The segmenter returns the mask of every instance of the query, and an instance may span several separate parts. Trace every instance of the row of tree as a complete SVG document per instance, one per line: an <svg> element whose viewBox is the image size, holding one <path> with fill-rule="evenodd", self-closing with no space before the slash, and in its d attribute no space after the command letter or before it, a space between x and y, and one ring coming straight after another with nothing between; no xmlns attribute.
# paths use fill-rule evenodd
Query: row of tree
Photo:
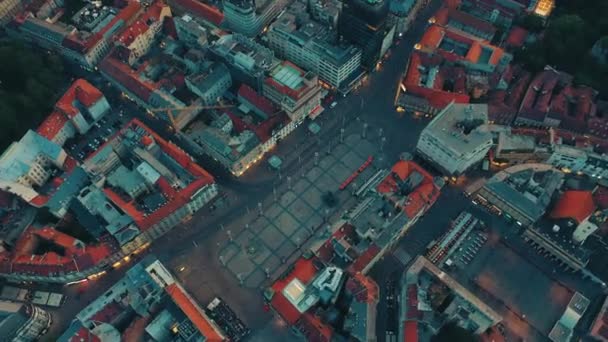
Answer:
<svg viewBox="0 0 608 342"><path fill-rule="evenodd" d="M64 71L63 63L60 57L54 54L43 53L39 50L35 50L13 41L0 41L0 151L4 150L12 141L17 140L29 129L38 125L50 112L61 91L67 80Z"/></svg>

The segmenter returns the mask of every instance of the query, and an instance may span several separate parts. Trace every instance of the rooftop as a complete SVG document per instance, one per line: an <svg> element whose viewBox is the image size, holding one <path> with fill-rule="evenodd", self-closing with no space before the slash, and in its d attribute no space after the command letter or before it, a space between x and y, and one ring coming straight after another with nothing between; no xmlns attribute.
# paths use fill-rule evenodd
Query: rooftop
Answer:
<svg viewBox="0 0 608 342"><path fill-rule="evenodd" d="M588 217L595 211L596 207L593 196L592 191L574 190L566 190L560 197L550 214L550 217L554 219L574 219L578 223L580 223Z"/></svg>
<svg viewBox="0 0 608 342"><path fill-rule="evenodd" d="M214 179L209 173L196 164L192 158L185 152L172 143L166 141L142 123L135 119L128 124L112 139L102 146L84 162L84 166L93 176L111 176L114 169L109 170L108 165L123 166L125 172L144 179L139 188L137 184L132 184L134 191L127 191L131 187L123 187L118 183L106 182L103 188L104 193L115 205L124 210L132 217L138 227L144 230L150 227L191 200L192 196L204 187L213 183ZM152 200L150 195L158 199ZM128 183L127 178L122 179Z"/></svg>
<svg viewBox="0 0 608 342"><path fill-rule="evenodd" d="M305 47L319 54L327 61L340 65L347 62L358 53L360 53L360 49L350 44L339 41L335 32L318 23L303 13L293 13L289 10L277 18L277 19L270 27L270 34L274 33L288 36L290 41L302 47Z"/></svg>
<svg viewBox="0 0 608 342"><path fill-rule="evenodd" d="M253 74L264 73L271 70L279 64L272 51L248 38L239 34L223 35L209 47L211 51L225 59L226 62Z"/></svg>
<svg viewBox="0 0 608 342"><path fill-rule="evenodd" d="M464 154L469 153L475 150L482 144L493 138L492 133L487 129L488 117L488 108L486 104L461 104L451 103L428 124L422 133L431 135L458 154Z"/></svg>
<svg viewBox="0 0 608 342"><path fill-rule="evenodd" d="M142 339L145 333L152 333L157 331L156 326L159 322L155 318L168 322L173 322L174 326L167 326L166 329L172 329L184 340L196 340L200 339L212 342L217 342L225 340L222 332L206 315L203 310L183 288L164 266L152 256L148 256L127 271L126 275L118 281L107 291L92 302L77 314L70 328L58 339L62 342L67 342L83 336L93 336L99 339L109 338L103 335L110 333L111 338L123 340ZM133 323L128 327L123 326L116 318L120 316L129 319ZM140 325L143 329L131 329L136 325ZM105 329L99 329L101 323L105 323Z"/></svg>
<svg viewBox="0 0 608 342"><path fill-rule="evenodd" d="M125 46L128 47L134 42L137 37L148 30L150 26L156 22L163 20L164 16L163 11L168 8L160 1L152 3L143 14L139 16L137 20L131 24L116 38L116 41Z"/></svg>
<svg viewBox="0 0 608 342"><path fill-rule="evenodd" d="M537 220L543 215L551 200L553 194L561 184L563 177L561 172L550 169L538 172L525 166L517 167L517 171L510 173L504 171L495 175L483 186L489 191L501 198L510 205L515 207L533 220Z"/></svg>

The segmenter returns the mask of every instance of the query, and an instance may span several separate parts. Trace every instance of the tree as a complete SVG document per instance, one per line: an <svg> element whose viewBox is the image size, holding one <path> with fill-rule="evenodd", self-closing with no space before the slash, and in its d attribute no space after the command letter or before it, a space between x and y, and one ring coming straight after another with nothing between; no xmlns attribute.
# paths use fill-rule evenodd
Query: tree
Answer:
<svg viewBox="0 0 608 342"><path fill-rule="evenodd" d="M543 19L539 16L534 14L530 14L525 16L521 19L520 26L521 26L527 30L534 33L538 33L542 31L543 30L545 25Z"/></svg>
<svg viewBox="0 0 608 342"><path fill-rule="evenodd" d="M12 41L1 41L0 46L0 150L6 148L11 142L20 138L26 130L37 126L50 112L67 80L64 74L63 62L57 55L44 53L39 50L34 50L20 43Z"/></svg>
<svg viewBox="0 0 608 342"><path fill-rule="evenodd" d="M583 19L577 15L564 15L551 22L548 28L544 39L545 51L550 52L546 54L549 64L557 66L570 72L576 69L581 60L588 52L591 46L595 40L590 41L589 31Z"/></svg>
<svg viewBox="0 0 608 342"><path fill-rule="evenodd" d="M327 191L322 195L322 199L326 206L327 205L328 207L332 207L336 206L337 202L337 198L335 195L332 191Z"/></svg>
<svg viewBox="0 0 608 342"><path fill-rule="evenodd" d="M454 322L449 322L442 326L438 333L431 338L431 342L474 342L478 340L475 335L469 331L459 326Z"/></svg>

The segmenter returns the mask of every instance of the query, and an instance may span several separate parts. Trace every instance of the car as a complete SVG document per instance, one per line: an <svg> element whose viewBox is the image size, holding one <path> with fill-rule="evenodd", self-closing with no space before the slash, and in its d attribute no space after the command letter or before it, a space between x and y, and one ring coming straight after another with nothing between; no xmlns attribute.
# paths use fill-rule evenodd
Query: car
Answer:
<svg viewBox="0 0 608 342"><path fill-rule="evenodd" d="M330 108L332 108L336 107L337 103L335 100L334 103L333 101L330 105Z"/></svg>

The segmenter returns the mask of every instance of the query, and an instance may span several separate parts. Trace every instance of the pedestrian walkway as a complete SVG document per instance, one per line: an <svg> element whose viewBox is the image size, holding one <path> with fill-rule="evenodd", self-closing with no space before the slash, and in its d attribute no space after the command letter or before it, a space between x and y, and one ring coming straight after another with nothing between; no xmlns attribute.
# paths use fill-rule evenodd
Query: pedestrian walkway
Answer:
<svg viewBox="0 0 608 342"><path fill-rule="evenodd" d="M262 208L255 208L260 213L237 234L228 230L226 232L228 240L220 250L219 259L243 286L257 288L310 239L317 234L320 238L328 234L329 218L335 213L339 213L352 195L352 190L338 191L340 184L345 180L367 160L369 156L379 157L380 145L372 139L363 139L360 134L353 133L332 149L317 153L313 161L301 170L297 170L292 176L281 176L285 185L280 193L273 191L273 198L271 203ZM330 206L322 198L329 192L333 193L336 199L336 206ZM358 177L365 179L368 173L373 173L373 167Z"/></svg>

